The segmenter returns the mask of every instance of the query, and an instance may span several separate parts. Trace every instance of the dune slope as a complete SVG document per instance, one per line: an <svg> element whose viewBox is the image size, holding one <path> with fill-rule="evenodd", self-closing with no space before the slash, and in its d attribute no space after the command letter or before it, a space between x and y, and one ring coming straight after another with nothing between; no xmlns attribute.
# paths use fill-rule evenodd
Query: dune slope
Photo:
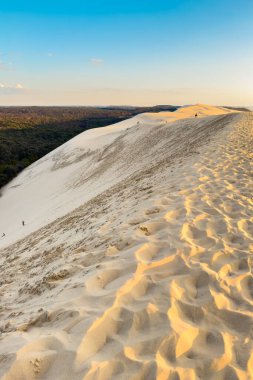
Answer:
<svg viewBox="0 0 253 380"><path fill-rule="evenodd" d="M193 117L196 112L201 116L221 115L231 110L200 105L185 108L175 112L151 113L143 114L111 126L87 131L77 136L33 164L26 169L3 189L0 198L0 208L1 212L0 225L0 247L6 246L22 238L62 216L136 172L153 165L153 160L157 161L171 153L168 144L168 137L170 130L167 124L182 119L191 118L190 125ZM176 135L180 125L172 128L175 138L180 138L180 133ZM164 148L168 148L168 152L159 152L159 144ZM173 149L177 149L176 141L172 140ZM196 125L202 126L202 120L198 119ZM188 123L186 119L183 124L187 127ZM21 221L25 222L24 229ZM5 237L1 239L3 232Z"/></svg>
<svg viewBox="0 0 253 380"><path fill-rule="evenodd" d="M109 141L107 148L102 145L99 164L91 169L89 160L83 177L79 174L71 184L84 189L88 181L93 190L80 207L53 221L0 252L0 263L3 275L1 280L0 339L0 378L4 380L51 379L105 380L113 379L204 380L253 379L252 333L253 321L252 267L253 239L252 161L253 151L253 117L251 113L231 113L205 106L196 106L177 113L185 113L185 117L170 115L141 115L138 120L127 121L131 127L119 125L116 139L104 130ZM192 118L193 113L204 108L206 113L200 118ZM22 236L14 230L14 241ZM70 194L66 186L67 195L62 196L62 202ZM20 178L25 181L28 171ZM95 191L101 183L102 189Z"/></svg>

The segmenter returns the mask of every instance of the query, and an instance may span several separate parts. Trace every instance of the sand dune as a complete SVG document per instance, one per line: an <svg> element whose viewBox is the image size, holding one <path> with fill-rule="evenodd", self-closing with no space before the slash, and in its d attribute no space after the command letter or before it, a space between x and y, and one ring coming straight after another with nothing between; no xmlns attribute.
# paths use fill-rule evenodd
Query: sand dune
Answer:
<svg viewBox="0 0 253 380"><path fill-rule="evenodd" d="M1 251L0 260L3 275L1 280L0 339L0 377L4 380L50 379L99 380L155 379L160 380L239 380L253 379L253 345L252 341L253 313L253 281L252 277L253 229L252 169L253 165L253 117L251 113L226 113L226 110L199 105L177 112L185 117L162 122L163 115L142 115L143 125L135 124L117 137L112 148L117 170L104 149L102 161L108 163L93 178L93 185L98 184L104 173L125 173L118 182L113 179L103 192L94 194L81 206ZM192 117L197 110L204 115L196 119ZM14 240L21 236L17 233Z"/></svg>
<svg viewBox="0 0 253 380"><path fill-rule="evenodd" d="M205 122L212 122L212 118L232 111L221 108L200 105L185 108L175 112L153 113L146 113L108 127L90 130L82 133L28 167L23 172L1 191L0 204L1 215L0 222L0 237L5 232L5 238L0 240L0 247L4 247L24 237L69 212L115 185L136 172L142 170L153 165L153 160L159 161L164 157L171 155L170 149L179 150L175 140L185 138L182 134L187 134L188 130L182 131L180 119L184 119L184 124L187 128L188 118L192 119L197 111L200 117L209 115L210 119ZM173 125L173 138L169 138L170 131L166 123L180 121L177 126ZM199 127L199 132L203 126L200 118L196 123ZM25 229L22 225L23 220L25 221ZM204 138L200 135L195 138ZM162 149L159 153L159 144Z"/></svg>

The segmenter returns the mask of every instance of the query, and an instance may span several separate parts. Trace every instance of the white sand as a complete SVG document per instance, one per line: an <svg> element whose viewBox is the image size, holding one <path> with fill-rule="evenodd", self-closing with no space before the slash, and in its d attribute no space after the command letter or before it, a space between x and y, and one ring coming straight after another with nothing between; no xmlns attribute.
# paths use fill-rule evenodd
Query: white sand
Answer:
<svg viewBox="0 0 253 380"><path fill-rule="evenodd" d="M0 339L0 378L6 380L42 379L47 380L108 380L149 379L168 380L253 379L253 282L252 273L253 235L252 162L253 150L253 115L249 113L232 113L224 109L199 105L182 109L175 113L145 114L112 127L86 132L31 166L7 187L0 201L1 225L11 236L1 240L2 247L32 232L30 236L0 251L1 278ZM28 222L23 229L15 224L17 213ZM202 117L194 119L195 111Z"/></svg>

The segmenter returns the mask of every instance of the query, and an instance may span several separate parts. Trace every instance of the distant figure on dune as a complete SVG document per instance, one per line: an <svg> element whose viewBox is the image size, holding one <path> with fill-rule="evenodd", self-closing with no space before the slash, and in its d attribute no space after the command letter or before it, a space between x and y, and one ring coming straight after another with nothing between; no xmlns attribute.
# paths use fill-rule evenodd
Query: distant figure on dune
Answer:
<svg viewBox="0 0 253 380"><path fill-rule="evenodd" d="M25 226L25 222L23 220L22 222L22 226Z"/></svg>
<svg viewBox="0 0 253 380"><path fill-rule="evenodd" d="M3 232L2 237L5 237L5 233L4 234Z"/></svg>
<svg viewBox="0 0 253 380"><path fill-rule="evenodd" d="M199 115L196 113L195 116L196 117Z"/></svg>

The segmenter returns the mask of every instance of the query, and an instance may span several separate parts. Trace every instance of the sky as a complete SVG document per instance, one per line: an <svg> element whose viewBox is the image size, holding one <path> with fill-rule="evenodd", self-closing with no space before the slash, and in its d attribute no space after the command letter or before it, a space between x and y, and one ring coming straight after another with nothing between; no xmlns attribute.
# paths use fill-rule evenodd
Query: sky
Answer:
<svg viewBox="0 0 253 380"><path fill-rule="evenodd" d="M140 105L173 104L178 105L200 103L224 105L253 106L253 0L91 0L43 0L14 0L0 2L0 105Z"/></svg>

